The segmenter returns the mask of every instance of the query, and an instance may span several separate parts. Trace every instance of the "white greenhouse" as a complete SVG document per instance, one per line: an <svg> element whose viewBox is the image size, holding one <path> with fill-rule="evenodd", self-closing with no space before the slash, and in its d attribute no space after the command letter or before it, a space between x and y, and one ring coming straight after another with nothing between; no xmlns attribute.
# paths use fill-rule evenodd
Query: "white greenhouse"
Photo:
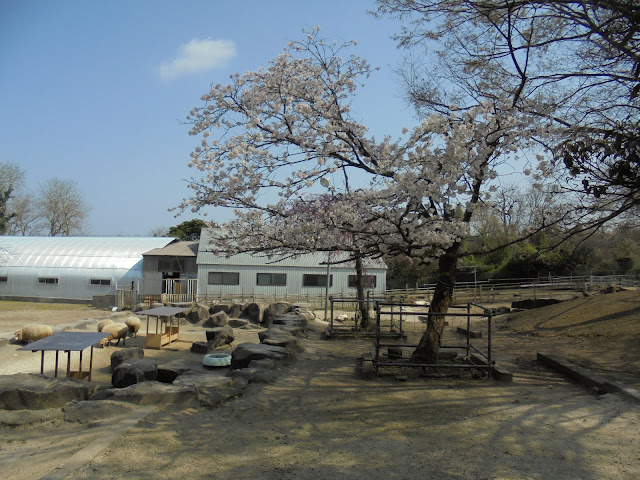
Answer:
<svg viewBox="0 0 640 480"><path fill-rule="evenodd" d="M1 236L0 241L0 299L11 300L68 301L90 301L95 297L115 295L116 286L137 286L137 281L143 278L143 259L142 254L155 248L162 248L176 239L163 237L141 238L111 237L37 237Z"/></svg>
<svg viewBox="0 0 640 480"><path fill-rule="evenodd" d="M236 297L255 298L322 297L325 293L327 278L327 253L323 252L281 257L268 257L263 254L240 254L227 257L214 254L211 247L211 230L203 230L197 257L198 272L197 293L199 299L231 298ZM353 262L337 263L340 258L346 258L344 252L330 253L329 282L329 295L351 297L356 295L356 272ZM386 264L380 259L364 259L365 288L374 295L383 294L386 289Z"/></svg>

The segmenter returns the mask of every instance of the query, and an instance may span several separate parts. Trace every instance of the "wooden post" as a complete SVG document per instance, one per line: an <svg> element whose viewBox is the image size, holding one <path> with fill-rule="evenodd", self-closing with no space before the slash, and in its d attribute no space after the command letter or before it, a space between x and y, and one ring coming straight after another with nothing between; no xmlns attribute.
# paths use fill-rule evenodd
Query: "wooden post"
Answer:
<svg viewBox="0 0 640 480"><path fill-rule="evenodd" d="M93 354L94 347L92 344L90 351L90 361L89 372L88 381L91 382L92 372Z"/></svg>
<svg viewBox="0 0 640 480"><path fill-rule="evenodd" d="M56 350L55 365L55 372L54 377L57 378L58 374L58 366L59 350Z"/></svg>
<svg viewBox="0 0 640 480"><path fill-rule="evenodd" d="M40 372L42 376L44 373L44 350L42 350L41 353L41 367Z"/></svg>

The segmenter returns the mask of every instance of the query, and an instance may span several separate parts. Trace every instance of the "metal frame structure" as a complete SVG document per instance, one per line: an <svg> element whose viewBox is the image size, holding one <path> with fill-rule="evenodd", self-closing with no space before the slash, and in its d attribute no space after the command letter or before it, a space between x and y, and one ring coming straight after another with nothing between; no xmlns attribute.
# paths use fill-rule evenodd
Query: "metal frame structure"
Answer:
<svg viewBox="0 0 640 480"><path fill-rule="evenodd" d="M395 312L387 329L383 333L381 325L377 326L376 331L361 329L358 324L358 299L355 297L339 297L329 296L330 310L329 325L327 334L332 337L341 336L345 337L347 336L370 337L381 336L387 338L405 338L403 322L402 311ZM345 326L335 324L335 305L343 305L345 304L354 304L354 313L353 322ZM381 297L372 297L370 291L368 291L366 301L368 306L380 301Z"/></svg>
<svg viewBox="0 0 640 480"><path fill-rule="evenodd" d="M449 312L445 313L435 312L403 312L403 307L415 307L414 304L375 301L374 307L376 314L376 333L372 353L372 361L377 376L380 369L389 367L396 368L437 368L460 369L482 369L487 371L487 376L491 377L491 371L495 363L492 358L492 340L491 336L493 312L490 308L486 308L476 304L470 303L465 306L451 306L452 309L466 308L466 313ZM415 348L419 345L399 343L392 343L382 342L385 337L382 333L381 322L382 315L393 315L399 313L394 311L394 307L399 307L400 311L399 315L400 325L402 325L403 316L435 316L439 315L451 317L467 317L467 326L464 344L441 345L439 349L454 350L464 350L468 363L461 364L429 363L417 363L393 361L381 361L380 349L387 347L398 347ZM472 343L471 324L471 317L487 317L487 351L483 352ZM471 362L471 351L484 358L484 362ZM482 308L484 313L471 313L471 306L476 306ZM384 307L391 307L385 311Z"/></svg>

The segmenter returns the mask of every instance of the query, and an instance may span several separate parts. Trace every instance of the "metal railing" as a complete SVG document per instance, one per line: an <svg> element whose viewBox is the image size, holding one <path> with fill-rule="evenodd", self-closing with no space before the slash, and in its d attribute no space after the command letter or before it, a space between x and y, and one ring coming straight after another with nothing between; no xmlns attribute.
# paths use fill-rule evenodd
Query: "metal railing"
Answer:
<svg viewBox="0 0 640 480"><path fill-rule="evenodd" d="M482 280L467 282L457 282L453 295L454 303L477 302L505 302L516 299L533 299L549 297L562 292L594 292L607 285L615 285L623 287L640 287L640 280L633 275L616 275L598 276L593 275L589 276L566 276L539 278L501 279ZM436 284L430 284L420 288L387 290L386 295L391 296L402 296L406 298L431 300Z"/></svg>
<svg viewBox="0 0 640 480"><path fill-rule="evenodd" d="M372 349L371 360L377 375L381 368L464 369L475 369L486 370L489 377L494 363L492 356L492 324L493 310L477 304L469 303L465 306L451 306L450 309L466 309L464 313L453 312L449 311L445 313L414 310L410 311L405 309L415 307L415 304L375 301L376 319L376 333ZM388 328L383 327L383 315L393 319L394 314L398 316L399 326L403 329L403 321L410 316L425 317L427 322L434 316L453 317L459 317L466 318L466 328L458 328L457 332L464 335L464 343L441 344L438 351L444 350L456 350L464 352L466 361L461 363L425 363L409 361L402 361L398 358L392 359L388 353L388 360L384 360L380 350L384 348L408 348L415 349L419 345L396 342L389 342L382 333ZM471 323L471 318L487 318L486 333L486 350L483 350L476 345ZM476 353L483 358L483 362L469 362L472 352ZM471 313L472 305L482 309L482 313Z"/></svg>

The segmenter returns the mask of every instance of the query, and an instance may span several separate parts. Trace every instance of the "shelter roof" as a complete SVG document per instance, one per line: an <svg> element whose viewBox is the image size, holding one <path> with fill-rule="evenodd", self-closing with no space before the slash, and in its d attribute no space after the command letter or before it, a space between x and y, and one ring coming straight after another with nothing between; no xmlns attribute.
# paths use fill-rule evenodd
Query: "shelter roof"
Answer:
<svg viewBox="0 0 640 480"><path fill-rule="evenodd" d="M19 348L16 350L49 351L81 351L109 336L107 332L57 332L52 335L46 337L26 345Z"/></svg>
<svg viewBox="0 0 640 480"><path fill-rule="evenodd" d="M164 256L197 257L199 241L177 241L161 248L156 248L142 254L145 256Z"/></svg>
<svg viewBox="0 0 640 480"><path fill-rule="evenodd" d="M355 269L354 261L344 262L348 257L347 252L320 252L302 253L292 252L287 254L269 255L265 253L243 253L230 256L218 255L214 252L214 235L215 229L202 229L197 260L197 264L222 265L263 266L300 267L323 267L327 265L327 259L336 268L342 268ZM363 263L364 267L370 269L387 269L386 265L382 259L376 259L364 258Z"/></svg>
<svg viewBox="0 0 640 480"><path fill-rule="evenodd" d="M176 239L165 237L35 237L1 236L0 241L0 268L5 267L98 268L130 268L142 259L142 253L154 248L165 246Z"/></svg>

